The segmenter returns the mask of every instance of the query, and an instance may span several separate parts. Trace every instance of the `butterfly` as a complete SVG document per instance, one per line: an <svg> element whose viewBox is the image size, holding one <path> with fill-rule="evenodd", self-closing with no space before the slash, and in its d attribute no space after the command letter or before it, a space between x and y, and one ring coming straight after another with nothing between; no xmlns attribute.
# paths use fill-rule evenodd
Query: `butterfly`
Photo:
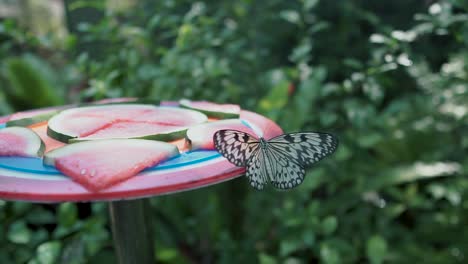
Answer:
<svg viewBox="0 0 468 264"><path fill-rule="evenodd" d="M218 130L213 136L214 145L218 152L230 162L237 166L246 168L246 175L251 186L258 190L262 190L269 181L275 188L282 189L290 189L297 186L303 182L305 175L305 169L334 152L338 146L338 139L331 134L316 132L303 132L284 134L265 141L263 137L258 138L246 133L235 130Z"/></svg>

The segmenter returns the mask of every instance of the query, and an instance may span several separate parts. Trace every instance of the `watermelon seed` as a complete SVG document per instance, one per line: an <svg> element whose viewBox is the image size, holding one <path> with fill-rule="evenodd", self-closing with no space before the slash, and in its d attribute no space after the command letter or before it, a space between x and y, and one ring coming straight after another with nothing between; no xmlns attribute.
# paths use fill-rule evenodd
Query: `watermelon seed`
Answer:
<svg viewBox="0 0 468 264"><path fill-rule="evenodd" d="M82 169L80 173L81 175L85 175L87 171L85 170L87 169Z"/></svg>
<svg viewBox="0 0 468 264"><path fill-rule="evenodd" d="M90 176L93 177L96 175L96 170L94 169L92 169L90 173Z"/></svg>

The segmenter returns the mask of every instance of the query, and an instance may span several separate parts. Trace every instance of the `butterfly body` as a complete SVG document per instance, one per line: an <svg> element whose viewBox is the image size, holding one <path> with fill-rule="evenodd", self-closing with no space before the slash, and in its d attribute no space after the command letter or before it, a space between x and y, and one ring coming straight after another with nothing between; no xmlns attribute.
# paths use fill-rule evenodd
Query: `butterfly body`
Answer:
<svg viewBox="0 0 468 264"><path fill-rule="evenodd" d="M268 147L267 143L268 144L266 140L262 137L259 139L259 145L262 150L264 150Z"/></svg>
<svg viewBox="0 0 468 264"><path fill-rule="evenodd" d="M296 133L284 134L268 140L261 137L259 138L243 132L234 130L220 130L215 133L213 138L216 149L226 158L232 163L240 167L246 167L246 175L251 185L256 189L261 190L269 182L275 187L279 189L290 189L302 183L305 176L305 169L318 161L334 152L338 145L338 141L333 135L325 133L313 132Z"/></svg>

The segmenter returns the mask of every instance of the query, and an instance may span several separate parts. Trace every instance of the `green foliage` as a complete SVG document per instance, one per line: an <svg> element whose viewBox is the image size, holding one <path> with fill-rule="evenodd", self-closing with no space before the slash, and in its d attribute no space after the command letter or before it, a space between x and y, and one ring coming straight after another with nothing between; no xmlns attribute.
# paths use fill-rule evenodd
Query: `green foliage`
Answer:
<svg viewBox="0 0 468 264"><path fill-rule="evenodd" d="M98 21L75 21L69 24L71 35L65 49L50 47L44 39L32 35L7 19L0 25L0 56L0 79L5 88L0 91L0 113L72 101L124 96L135 96L161 100L176 100L183 97L241 104L243 108L257 111L277 121L285 131L313 130L334 132L340 139L340 147L335 155L309 170L305 182L295 190L284 192L269 190L254 193L242 179L198 190L151 199L157 250L154 258L164 263L464 263L468 249L468 203L467 159L468 39L468 6L464 1L446 0L424 2L415 0L379 1L329 1L307 0L283 1L207 1L199 2L166 0L162 1L136 1L132 7L120 10L90 1L67 1L69 13L92 7L103 15ZM96 202L86 215L87 205L67 203L50 206L0 201L0 248L0 263L37 262L81 263L87 261L114 262L105 204Z"/></svg>
<svg viewBox="0 0 468 264"><path fill-rule="evenodd" d="M35 108L58 105L64 102L57 95L55 91L56 88L42 76L46 76L44 65L41 61L31 55L23 58L11 58L5 61L5 76L9 83L11 89L4 91L8 101L12 102L12 104L19 106L23 109L29 107ZM30 99L34 97L34 101Z"/></svg>

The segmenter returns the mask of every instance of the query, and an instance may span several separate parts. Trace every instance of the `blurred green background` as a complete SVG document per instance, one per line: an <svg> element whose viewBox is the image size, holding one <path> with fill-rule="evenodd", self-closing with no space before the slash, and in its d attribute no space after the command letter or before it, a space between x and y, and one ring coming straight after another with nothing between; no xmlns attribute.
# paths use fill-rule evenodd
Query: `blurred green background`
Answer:
<svg viewBox="0 0 468 264"><path fill-rule="evenodd" d="M468 256L467 104L468 98L468 3L463 0L328 1L324 0L215 1L135 0L81 1L0 0L0 115L27 109L114 97L131 96L174 101L182 97L234 103L272 118L288 132L304 130L333 132L340 138L340 147L336 154L309 170L304 184L292 191L280 192L271 189L261 192L252 190L244 178L193 191L150 199L154 221L155 258L162 263L374 263L466 263ZM0 263L111 263L115 261L106 203L35 204L0 200Z"/></svg>

